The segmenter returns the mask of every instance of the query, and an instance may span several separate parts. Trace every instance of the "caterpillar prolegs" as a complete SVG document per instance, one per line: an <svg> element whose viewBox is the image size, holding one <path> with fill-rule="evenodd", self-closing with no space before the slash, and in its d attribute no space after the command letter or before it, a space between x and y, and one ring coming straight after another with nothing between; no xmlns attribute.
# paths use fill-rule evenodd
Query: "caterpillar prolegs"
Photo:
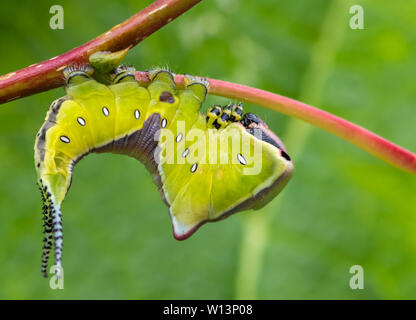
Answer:
<svg viewBox="0 0 416 320"><path fill-rule="evenodd" d="M208 91L209 83L203 79L185 75L185 89L177 90L172 73L166 70L159 69L149 72L151 83L145 88L135 80L133 68L121 66L107 75L111 83L107 85L95 80L92 76L94 70L90 67L72 68L65 70L66 96L53 101L35 142L35 164L43 201L44 239L42 262L42 274L46 276L49 254L54 245L56 265L61 266L62 240L61 205L71 184L73 166L83 157L92 152L99 153L108 152L128 155L141 161L150 172L168 208L172 223L174 237L179 240L187 238L206 222L219 220L239 211L261 208L279 193L291 177L293 165L282 142L260 118L250 113L243 114L243 104L232 104L224 106L213 106L203 115L199 111Z"/></svg>

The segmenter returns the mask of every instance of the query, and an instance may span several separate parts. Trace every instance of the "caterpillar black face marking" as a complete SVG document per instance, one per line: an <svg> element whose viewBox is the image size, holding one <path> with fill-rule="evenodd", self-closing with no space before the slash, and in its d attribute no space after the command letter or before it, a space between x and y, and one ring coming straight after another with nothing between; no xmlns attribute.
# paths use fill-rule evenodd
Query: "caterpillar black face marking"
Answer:
<svg viewBox="0 0 416 320"><path fill-rule="evenodd" d="M55 264L61 266L63 239L61 205L71 184L73 166L88 153L102 153L107 152L127 155L141 161L152 175L164 202L168 206L175 238L181 240L188 237L206 222L216 221L243 210L261 208L280 192L290 178L294 166L282 143L261 119L252 114L243 114L243 104L232 104L224 106L213 105L204 116L199 111L208 91L209 83L204 79L185 75L185 88L178 91L172 74L166 70L158 69L148 72L151 82L146 88L139 85L134 76L135 70L131 67L111 67L121 55L114 53L107 59L99 54L94 57L95 72L91 67L70 67L64 71L67 84L66 95L52 103L45 120L37 135L35 146L35 163L42 200L44 236L42 254L42 274L46 276L50 251L55 247ZM195 144L186 136L196 130L205 138L201 141L220 141L222 137L237 136L246 143L247 149L235 152L231 145L216 145L216 155L207 143L202 145L201 153L212 157L195 160ZM172 146L160 137L162 129L170 131L173 137ZM163 153L171 154L174 163L161 161ZM251 174L244 171L256 167L256 161L260 161L260 171ZM228 154L228 162L222 163L220 155ZM253 160L249 155L257 153ZM255 133L260 130L260 136Z"/></svg>

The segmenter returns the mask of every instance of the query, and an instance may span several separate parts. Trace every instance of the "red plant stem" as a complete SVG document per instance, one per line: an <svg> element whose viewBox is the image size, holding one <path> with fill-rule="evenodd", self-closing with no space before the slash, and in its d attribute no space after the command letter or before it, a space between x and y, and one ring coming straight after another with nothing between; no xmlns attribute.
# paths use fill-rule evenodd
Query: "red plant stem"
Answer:
<svg viewBox="0 0 416 320"><path fill-rule="evenodd" d="M262 106L305 121L315 126L319 127L336 135L394 166L410 173L416 174L416 155L409 151L377 135L366 129L334 115L296 100L255 88L214 79L207 79L210 84L209 93L215 95L240 100ZM141 84L145 85L150 81L146 72L136 72L136 78ZM182 88L184 84L183 75L175 75L175 82Z"/></svg>
<svg viewBox="0 0 416 320"><path fill-rule="evenodd" d="M158 0L153 3L138 13L122 23L117 25L107 32L88 42L59 56L36 64L0 77L0 103L4 103L19 98L64 85L64 81L62 75L62 70L69 65L87 63L90 55L97 51L117 51L135 45L201 1L202 0Z"/></svg>

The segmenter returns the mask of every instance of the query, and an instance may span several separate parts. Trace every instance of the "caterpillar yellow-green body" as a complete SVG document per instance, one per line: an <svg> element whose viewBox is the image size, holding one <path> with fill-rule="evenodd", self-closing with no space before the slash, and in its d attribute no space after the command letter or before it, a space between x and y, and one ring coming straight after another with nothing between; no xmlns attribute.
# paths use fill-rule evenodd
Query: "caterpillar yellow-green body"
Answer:
<svg viewBox="0 0 416 320"><path fill-rule="evenodd" d="M293 168L292 162L280 140L261 119L252 114L243 114L242 105L214 106L204 115L199 112L208 90L209 83L203 79L185 76L185 89L177 90L171 73L160 69L149 72L151 82L146 89L135 80L133 68L119 67L109 75L111 83L107 85L92 78L93 71L92 67L68 68L64 73L67 82L66 95L51 104L44 123L37 135L35 147L35 164L43 201L44 225L44 239L42 263L42 272L46 277L49 254L54 245L56 265L61 267L62 243L61 205L71 184L73 166L88 153L108 152L128 155L141 161L151 173L164 201L169 208L175 238L180 240L188 237L205 222L218 220L238 211L261 208L280 192L290 178Z"/></svg>

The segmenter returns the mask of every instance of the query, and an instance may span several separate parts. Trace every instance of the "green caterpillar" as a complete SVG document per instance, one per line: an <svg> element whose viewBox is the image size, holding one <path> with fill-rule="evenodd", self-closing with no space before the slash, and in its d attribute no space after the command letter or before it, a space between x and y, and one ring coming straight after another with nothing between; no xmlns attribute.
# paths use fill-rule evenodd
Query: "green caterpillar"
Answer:
<svg viewBox="0 0 416 320"><path fill-rule="evenodd" d="M49 255L54 245L56 266L61 266L62 240L61 205L71 184L73 166L87 154L108 152L128 155L141 161L151 173L164 201L169 208L174 237L180 240L188 237L206 222L219 220L239 211L261 208L279 193L291 177L293 165L282 142L259 117L249 113L243 115L243 105L214 106L203 116L199 110L207 94L209 84L206 80L185 75L185 88L177 91L172 73L159 69L149 72L151 83L146 89L135 80L133 68L120 66L106 75L109 85L96 81L92 76L95 69L88 67L68 68L64 71L66 82L66 96L55 100L51 105L44 123L38 133L35 145L35 163L43 204L44 234L42 260L42 273L46 278Z"/></svg>

